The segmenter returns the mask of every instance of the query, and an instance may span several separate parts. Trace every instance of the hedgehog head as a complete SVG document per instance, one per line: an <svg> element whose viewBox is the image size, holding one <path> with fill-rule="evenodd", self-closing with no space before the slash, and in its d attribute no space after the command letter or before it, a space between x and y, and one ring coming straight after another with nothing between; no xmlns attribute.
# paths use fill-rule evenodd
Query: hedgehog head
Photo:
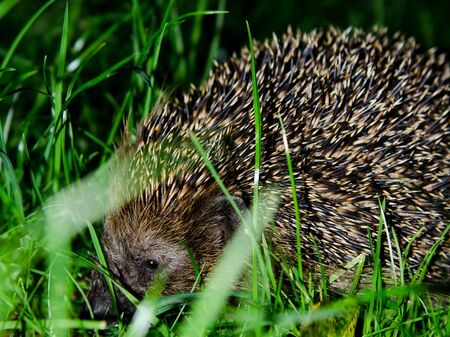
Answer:
<svg viewBox="0 0 450 337"><path fill-rule="evenodd" d="M195 197L183 197L183 184L178 181L154 190L152 195L147 191L106 217L102 242L110 273L125 289L138 298L143 298L149 290L161 294L168 295L195 291L200 281L215 264L221 252L239 223L239 218L226 197L215 187L199 190ZM95 270L90 295L90 300L95 316L100 318L114 316L115 312L103 276ZM117 304L120 314L131 315L135 309L124 295L116 290ZM235 194L234 200L243 211L245 206L241 198ZM159 194L160 189L173 192ZM165 200L169 196L171 200Z"/></svg>

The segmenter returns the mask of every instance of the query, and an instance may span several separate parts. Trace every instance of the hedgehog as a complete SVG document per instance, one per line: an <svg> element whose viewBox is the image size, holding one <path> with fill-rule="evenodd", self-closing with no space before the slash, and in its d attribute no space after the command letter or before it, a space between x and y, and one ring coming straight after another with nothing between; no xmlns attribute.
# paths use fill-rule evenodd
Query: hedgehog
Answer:
<svg viewBox="0 0 450 337"><path fill-rule="evenodd" d="M380 197L387 201L385 215L388 226L394 230L402 250L411 243L407 264L414 272L435 242L444 237L427 271L427 280L447 282L450 266L450 244L448 236L450 180L449 121L450 68L445 55L434 50L423 50L412 38L406 39L399 32L390 36L385 29L375 28L368 32L352 28L342 31L335 28L304 33L290 29L282 37L254 43L256 74L261 109L262 147L259 187L276 186L280 200L270 226L276 235L271 235L274 252L295 264L297 257L296 225L293 198L280 119L284 125L292 164L300 215L302 258L305 270L314 270L318 264L318 251L325 269L337 270L360 254L371 255L370 240L376 238L380 215ZM223 63L215 63L206 82L199 87L193 87L179 98L162 100L141 123L134 142L126 141L118 149L118 153L130 157L127 178L116 178L111 192L120 185L127 185L129 200L105 217L102 241L110 273L130 292L141 299L158 274L165 277L164 295L190 292L196 280L192 259L197 262L206 278L239 224L239 218L191 142L191 134L197 136L221 179L239 208L244 212L252 206L255 163L254 114L250 50L243 48L239 56L235 54ZM112 311L104 276L94 270L89 297L97 317ZM131 315L135 307L118 291L117 304L120 312ZM129 191L138 189L137 196Z"/></svg>

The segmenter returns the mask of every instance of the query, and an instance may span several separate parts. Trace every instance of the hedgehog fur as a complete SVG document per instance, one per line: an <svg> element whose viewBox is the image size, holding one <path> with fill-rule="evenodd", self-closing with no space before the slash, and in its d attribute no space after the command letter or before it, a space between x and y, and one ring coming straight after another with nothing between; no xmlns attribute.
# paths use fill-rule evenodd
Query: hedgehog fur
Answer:
<svg viewBox="0 0 450 337"><path fill-rule="evenodd" d="M291 187L279 117L283 120L293 165L301 222L301 237L303 262L306 269L313 270L318 262L315 241L326 269L340 268L360 254L370 255L368 228L375 239L380 217L379 197L387 199L386 222L395 232L402 250L412 241L407 261L412 271L416 270L426 254L448 228L450 209L450 179L449 120L450 69L445 55L432 50L424 51L414 41L395 34L389 37L384 29L374 29L367 33L356 29L340 30L331 28L304 33L288 31L281 39L274 36L272 40L253 44L262 117L262 161L259 180L261 187L275 185L281 192L281 202L275 214L274 251L296 264L296 229ZM255 156L253 101L250 52L244 48L239 56L234 55L224 63L215 65L206 83L173 100L164 101L142 122L135 142L119 150L133 156L130 170L131 184L144 188L139 195L106 218L103 242L111 271L130 291L142 297L154 278L155 270L163 269L166 280L165 294L188 292L196 280L190 257L181 242L185 243L206 274L214 265L239 220L190 141L190 134L197 134L225 185L242 210L250 208L252 200ZM449 240L446 234L428 270L428 280L448 281L450 261ZM102 281L96 276L91 297L101 298L99 306L104 309L105 297L99 296ZM123 303L123 311L133 310Z"/></svg>

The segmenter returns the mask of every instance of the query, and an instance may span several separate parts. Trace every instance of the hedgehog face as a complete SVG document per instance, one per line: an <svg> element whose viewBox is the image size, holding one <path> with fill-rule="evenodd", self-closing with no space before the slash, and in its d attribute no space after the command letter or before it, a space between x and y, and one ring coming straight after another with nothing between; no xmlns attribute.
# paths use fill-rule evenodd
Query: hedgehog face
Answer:
<svg viewBox="0 0 450 337"><path fill-rule="evenodd" d="M173 208L165 214L158 214L154 209L140 200L135 201L107 217L104 224L105 230L102 241L110 273L124 288L139 299L143 298L147 291L156 292L165 295L188 293L193 290L197 277L194 264L201 270L203 278L214 265L228 240L239 223L239 219L226 198L221 196L210 197L204 196L203 201L185 209ZM113 318L115 311L103 275L97 271L93 271L89 299L96 317L101 318ZM116 287L117 309L127 317L136 310L126 297ZM241 209L245 209L242 200L236 196L235 200Z"/></svg>
<svg viewBox="0 0 450 337"><path fill-rule="evenodd" d="M175 233L163 236L159 235L160 226L155 224L161 223L162 219L147 217L144 222L140 221L128 210L124 209L107 217L105 221L105 235L101 238L110 273L114 280L118 282L129 292L139 299L144 297L148 288L166 295L172 294L180 291L188 292L192 289L188 287L195 283L195 273L188 253ZM92 277L91 287L89 298L95 316L99 318L113 318L116 313L106 284L104 280L105 276L94 270ZM116 288L115 292L117 300L117 308L120 313L129 316L135 311L134 307L120 290ZM166 219L163 227L170 228L177 228L178 224L172 223Z"/></svg>
<svg viewBox="0 0 450 337"><path fill-rule="evenodd" d="M180 278L187 279L195 277L189 255L180 242L167 238L160 238L155 233L149 232L144 236L128 239L122 238L119 242L116 239L104 238L104 247L108 262L109 267L115 278L129 291L139 298L144 296L148 287L156 286L160 286L172 279ZM174 292L174 284L169 283L167 288L162 292L165 294L170 294ZM177 284L177 288L183 291L189 291L189 289L184 289L183 284Z"/></svg>

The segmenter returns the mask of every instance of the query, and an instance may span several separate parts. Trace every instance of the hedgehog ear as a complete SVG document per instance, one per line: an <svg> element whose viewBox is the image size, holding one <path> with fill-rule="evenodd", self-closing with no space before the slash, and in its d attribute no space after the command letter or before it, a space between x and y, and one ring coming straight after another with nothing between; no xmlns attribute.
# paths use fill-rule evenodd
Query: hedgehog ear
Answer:
<svg viewBox="0 0 450 337"><path fill-rule="evenodd" d="M217 234L222 238L223 242L227 242L231 237L240 224L240 219L239 215L233 207L227 197L223 196L218 196L211 199L207 206L208 208L208 213L211 214L210 219L213 223L213 228L219 231ZM245 214L248 210L242 198L238 196L232 196L234 201L240 210L242 214Z"/></svg>

